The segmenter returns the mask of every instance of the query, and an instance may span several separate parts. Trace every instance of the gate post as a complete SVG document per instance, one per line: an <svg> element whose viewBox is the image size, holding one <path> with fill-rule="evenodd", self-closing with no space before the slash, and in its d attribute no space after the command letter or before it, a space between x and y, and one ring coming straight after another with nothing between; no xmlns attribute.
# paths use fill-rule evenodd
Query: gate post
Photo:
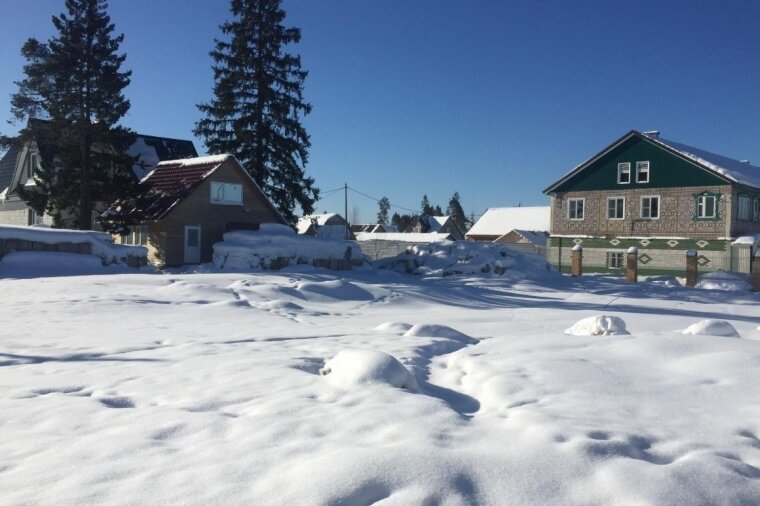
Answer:
<svg viewBox="0 0 760 506"><path fill-rule="evenodd" d="M582 274L582 267L583 249L580 244L576 244L572 249L572 254L571 276L576 277L580 277Z"/></svg>
<svg viewBox="0 0 760 506"><path fill-rule="evenodd" d="M697 282L697 251L692 249L691 249L686 252L686 287L695 287Z"/></svg>
<svg viewBox="0 0 760 506"><path fill-rule="evenodd" d="M626 259L626 282L637 283L638 279L638 251L637 247L633 246L627 250Z"/></svg>

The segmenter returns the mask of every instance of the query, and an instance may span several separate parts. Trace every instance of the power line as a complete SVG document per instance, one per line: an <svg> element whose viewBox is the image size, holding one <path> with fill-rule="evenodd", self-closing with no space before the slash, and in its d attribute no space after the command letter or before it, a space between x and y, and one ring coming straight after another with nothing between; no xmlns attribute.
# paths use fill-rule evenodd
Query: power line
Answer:
<svg viewBox="0 0 760 506"><path fill-rule="evenodd" d="M355 189L351 187L348 187L349 190L372 200L379 203L381 199L374 197ZM397 205L391 203L390 206L391 207L411 212L411 213L415 214L418 212L409 208Z"/></svg>

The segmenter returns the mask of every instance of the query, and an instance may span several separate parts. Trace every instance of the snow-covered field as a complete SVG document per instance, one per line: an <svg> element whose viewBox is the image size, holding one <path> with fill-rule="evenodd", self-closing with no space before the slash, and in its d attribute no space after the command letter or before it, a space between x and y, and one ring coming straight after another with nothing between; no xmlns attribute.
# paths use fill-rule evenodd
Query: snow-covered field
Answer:
<svg viewBox="0 0 760 506"><path fill-rule="evenodd" d="M575 280L548 273L538 280L499 276L430 278L366 270L338 274L326 271L241 274L125 274L1 280L3 326L0 341L0 504L12 504L507 505L760 504L760 296L745 291L687 290L660 279L633 287L603 276ZM692 326L704 319L726 320L738 334L716 321ZM575 323L600 314L610 318Z"/></svg>

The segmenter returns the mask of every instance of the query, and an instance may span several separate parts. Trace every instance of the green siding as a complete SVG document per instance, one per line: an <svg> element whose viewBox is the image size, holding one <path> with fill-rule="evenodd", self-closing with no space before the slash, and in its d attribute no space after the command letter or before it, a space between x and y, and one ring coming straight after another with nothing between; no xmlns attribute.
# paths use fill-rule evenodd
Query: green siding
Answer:
<svg viewBox="0 0 760 506"><path fill-rule="evenodd" d="M555 192L602 190L621 190L639 188L663 188L720 185L728 184L726 181L688 162L658 146L638 136L634 135L569 179L556 188ZM637 183L635 175L636 161L650 161L650 183ZM622 162L631 162L631 184L621 184L617 183L617 165Z"/></svg>

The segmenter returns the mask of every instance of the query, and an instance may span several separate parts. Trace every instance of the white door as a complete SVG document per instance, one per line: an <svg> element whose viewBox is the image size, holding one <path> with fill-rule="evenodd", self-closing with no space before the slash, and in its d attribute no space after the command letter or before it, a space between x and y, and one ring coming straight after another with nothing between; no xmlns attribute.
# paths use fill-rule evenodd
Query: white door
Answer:
<svg viewBox="0 0 760 506"><path fill-rule="evenodd" d="M201 228L198 224L191 226L185 226L184 245L184 264L195 264L200 263L201 255Z"/></svg>

